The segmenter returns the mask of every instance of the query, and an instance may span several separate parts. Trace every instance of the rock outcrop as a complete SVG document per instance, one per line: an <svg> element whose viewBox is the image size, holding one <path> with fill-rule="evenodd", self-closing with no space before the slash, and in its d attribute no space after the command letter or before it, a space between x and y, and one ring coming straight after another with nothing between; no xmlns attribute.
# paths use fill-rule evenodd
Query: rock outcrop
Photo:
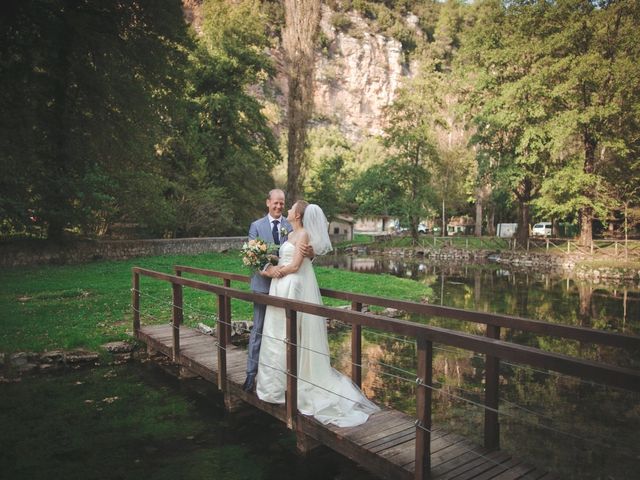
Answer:
<svg viewBox="0 0 640 480"><path fill-rule="evenodd" d="M328 5L322 5L321 38L316 53L314 95L314 124L336 124L346 136L353 140L382 133L385 126L384 109L392 103L397 89L404 78L410 77L416 68L405 64L401 41L373 32L369 24L355 11L346 13L351 26L345 31L338 30L332 24L332 18L335 13ZM277 70L276 76L261 89L255 88L250 91L266 103L277 135L286 127L284 123L287 98L287 83L283 67L283 52L278 46L269 51ZM183 8L186 21L192 24L197 33L201 33L201 0L183 0ZM409 15L406 20L410 27L416 29L417 17Z"/></svg>
<svg viewBox="0 0 640 480"><path fill-rule="evenodd" d="M362 135L382 133L384 126L384 108L392 103L397 89L403 78L410 75L410 71L403 63L402 45L398 40L370 32L367 23L357 14L349 12L349 20L353 26L349 31L359 32L357 37L337 30L331 25L332 10L325 6L322 13L321 28L327 47L316 55L315 94L315 117L326 118L332 123L338 124L342 132L353 139Z"/></svg>

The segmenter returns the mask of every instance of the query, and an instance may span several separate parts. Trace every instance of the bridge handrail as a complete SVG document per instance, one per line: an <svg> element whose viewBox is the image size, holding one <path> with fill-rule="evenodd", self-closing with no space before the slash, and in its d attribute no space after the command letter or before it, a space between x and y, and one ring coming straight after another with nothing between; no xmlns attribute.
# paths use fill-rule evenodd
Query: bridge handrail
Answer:
<svg viewBox="0 0 640 480"><path fill-rule="evenodd" d="M433 341L485 354L494 355L499 352L501 358L580 377L608 385L640 392L640 372L632 369L610 365L606 365L588 360L578 359L563 354L559 354L496 339L490 339L475 335L373 314L320 305L236 289L185 278L138 267L133 267L134 272L168 282L246 301L259 303L316 315L386 331L401 335L426 338ZM580 365L595 373L578 372Z"/></svg>
<svg viewBox="0 0 640 480"><path fill-rule="evenodd" d="M466 310L456 308L388 298L356 293L320 288L321 294L327 297L370 305L394 308L411 313L436 316L491 325L498 327L516 329L537 334L571 339L580 341L629 349L640 349L640 336L605 331L584 327L558 324L508 315ZM246 282L251 281L249 276L180 265L173 268L179 274L183 272L196 274L230 280Z"/></svg>

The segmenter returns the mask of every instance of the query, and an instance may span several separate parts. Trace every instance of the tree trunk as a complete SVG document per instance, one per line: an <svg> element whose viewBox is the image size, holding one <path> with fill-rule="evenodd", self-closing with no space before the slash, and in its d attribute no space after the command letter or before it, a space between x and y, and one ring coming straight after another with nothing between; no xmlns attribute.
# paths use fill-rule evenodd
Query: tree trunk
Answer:
<svg viewBox="0 0 640 480"><path fill-rule="evenodd" d="M525 201L519 201L519 220L517 230L517 237L518 241L522 244L526 243L529 236L529 230L530 216L529 203Z"/></svg>
<svg viewBox="0 0 640 480"><path fill-rule="evenodd" d="M489 213L487 221L487 235L491 236L495 236L496 234L495 219L495 206L491 205L489 209Z"/></svg>
<svg viewBox="0 0 640 480"><path fill-rule="evenodd" d="M482 236L482 226L484 205L485 205L490 197L492 190L492 186L489 184L485 184L477 189L476 194L476 208L475 231L475 236L479 237ZM494 230L488 224L487 228L488 232Z"/></svg>
<svg viewBox="0 0 640 480"><path fill-rule="evenodd" d="M288 148L287 163L288 167L287 188L287 196L291 204L302 197L303 192L305 153L305 147L307 136L306 127L312 113L313 101L314 47L320 20L320 0L285 0L285 27L283 31L283 47L285 55L285 66L288 79L288 102L287 109L288 131Z"/></svg>
<svg viewBox="0 0 640 480"><path fill-rule="evenodd" d="M410 226L410 230L412 238L412 242L414 246L418 244L419 242L419 238L418 229L417 229L419 221L418 217L410 216L409 218Z"/></svg>
<svg viewBox="0 0 640 480"><path fill-rule="evenodd" d="M302 174L302 170L304 163L304 152L306 140L306 123L308 119L303 112L304 108L302 105L304 101L303 95L298 76L298 74L289 77L288 112L287 110L288 130L287 179L287 197L291 205L302 198L302 187L304 178Z"/></svg>
<svg viewBox="0 0 640 480"><path fill-rule="evenodd" d="M445 200L443 196L442 203L442 229L441 236L443 236L443 237L447 235L446 227L445 212Z"/></svg>
<svg viewBox="0 0 640 480"><path fill-rule="evenodd" d="M519 205L518 210L519 216L516 237L521 244L525 244L529 236L529 230L530 216L529 203L532 197L533 185L531 180L527 177L524 177L516 189L515 194Z"/></svg>
<svg viewBox="0 0 640 480"><path fill-rule="evenodd" d="M476 237L482 236L482 229L483 207L483 196L480 189L478 189L476 197L475 220L475 231L474 233Z"/></svg>
<svg viewBox="0 0 640 480"><path fill-rule="evenodd" d="M624 207L624 258L626 262L628 259L628 206L629 202L625 200ZM626 294L626 289L625 291L625 296Z"/></svg>
<svg viewBox="0 0 640 480"><path fill-rule="evenodd" d="M593 217L594 219L593 208L590 206L584 206L580 211L580 232L579 243L583 246L591 246L593 237ZM583 171L587 174L592 175L595 170L596 148L596 142L592 137L590 133L585 131L583 134L583 143L585 155ZM587 192L589 193L593 194L593 192Z"/></svg>
<svg viewBox="0 0 640 480"><path fill-rule="evenodd" d="M591 245L593 236L593 209L590 207L583 207L580 211L580 229L579 244L583 246L588 247Z"/></svg>

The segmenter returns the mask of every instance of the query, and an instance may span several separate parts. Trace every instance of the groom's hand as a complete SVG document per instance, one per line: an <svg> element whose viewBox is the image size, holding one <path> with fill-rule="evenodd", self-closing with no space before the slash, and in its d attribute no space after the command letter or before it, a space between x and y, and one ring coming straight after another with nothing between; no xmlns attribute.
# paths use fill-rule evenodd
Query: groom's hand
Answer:
<svg viewBox="0 0 640 480"><path fill-rule="evenodd" d="M308 244L305 244L301 246L302 253L304 257L312 259L315 257L315 253L312 245Z"/></svg>
<svg viewBox="0 0 640 480"><path fill-rule="evenodd" d="M274 273L276 269L273 265L269 264L264 269L259 272L262 276L270 278L274 278Z"/></svg>

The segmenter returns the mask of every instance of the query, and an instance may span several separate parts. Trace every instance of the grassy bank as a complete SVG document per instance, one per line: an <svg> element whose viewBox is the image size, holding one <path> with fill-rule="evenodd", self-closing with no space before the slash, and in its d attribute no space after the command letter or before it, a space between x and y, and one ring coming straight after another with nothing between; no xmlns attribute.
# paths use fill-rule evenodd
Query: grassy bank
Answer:
<svg viewBox="0 0 640 480"><path fill-rule="evenodd" d="M102 261L89 264L64 266L49 266L8 269L0 272L0 352L29 351L42 351L55 349L86 348L95 350L103 343L127 338L130 334L132 320L130 304L131 269L134 265L171 274L173 265L180 264L244 274L249 273L242 267L238 252L184 256L145 257L122 261ZM398 298L418 300L430 294L428 288L417 282L388 275L363 274L320 267L316 269L320 287ZM171 314L171 292L168 284L144 277L141 281L142 324L167 322ZM200 322L213 326L218 301L211 295L185 288L184 297L186 325L194 325ZM252 306L246 302L232 301L233 320L251 319ZM248 284L233 282L233 288L248 289ZM337 306L336 300L328 303ZM202 279L211 282L215 279Z"/></svg>

